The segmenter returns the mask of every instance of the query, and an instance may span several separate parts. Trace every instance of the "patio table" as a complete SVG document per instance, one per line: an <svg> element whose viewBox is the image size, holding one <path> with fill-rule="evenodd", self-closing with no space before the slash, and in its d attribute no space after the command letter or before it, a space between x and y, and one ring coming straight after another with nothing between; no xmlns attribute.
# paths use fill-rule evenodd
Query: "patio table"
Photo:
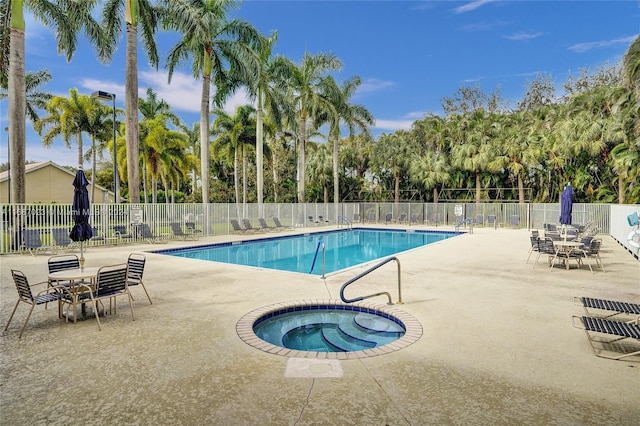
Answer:
<svg viewBox="0 0 640 426"><path fill-rule="evenodd" d="M100 267L83 267L79 268L64 270L50 273L47 278L52 281L70 281L69 291L74 299L74 308L77 301L78 294L85 292L93 286L97 277ZM86 318L86 306L84 302L82 304L82 312L83 318ZM74 324L77 319L75 309L74 310ZM85 283L86 280L91 281L90 286ZM59 301L59 313L61 310L61 301Z"/></svg>
<svg viewBox="0 0 640 426"><path fill-rule="evenodd" d="M561 252L567 255L567 259L563 259L564 266L565 264L567 270L570 270L569 266L568 257L574 249L581 247L583 243L576 241L554 241L553 244L556 249L556 253Z"/></svg>

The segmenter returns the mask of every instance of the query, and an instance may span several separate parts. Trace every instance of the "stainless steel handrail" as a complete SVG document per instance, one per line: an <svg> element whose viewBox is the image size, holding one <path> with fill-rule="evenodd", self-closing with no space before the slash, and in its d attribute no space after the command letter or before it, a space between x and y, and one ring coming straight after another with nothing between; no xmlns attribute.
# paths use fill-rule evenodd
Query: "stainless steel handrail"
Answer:
<svg viewBox="0 0 640 426"><path fill-rule="evenodd" d="M381 295L387 295L389 305L393 305L391 294L388 292L381 292L352 299L346 299L344 295L344 291L347 286L372 272L382 266L391 261L396 261L398 273L398 299L397 304L403 304L401 293L401 267L399 259L394 256L386 259L344 283L340 290L340 296L342 301L346 303L351 303L363 300L367 298L375 297Z"/></svg>
<svg viewBox="0 0 640 426"><path fill-rule="evenodd" d="M340 224L340 220L341 220L346 223L348 228L351 229L352 229L352 221L347 218L348 217L342 216L338 216L339 221L338 223L338 227Z"/></svg>

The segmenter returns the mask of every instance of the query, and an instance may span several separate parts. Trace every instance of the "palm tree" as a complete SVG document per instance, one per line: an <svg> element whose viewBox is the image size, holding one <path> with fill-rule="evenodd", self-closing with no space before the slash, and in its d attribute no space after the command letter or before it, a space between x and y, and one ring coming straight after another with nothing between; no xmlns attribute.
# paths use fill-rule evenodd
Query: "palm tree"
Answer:
<svg viewBox="0 0 640 426"><path fill-rule="evenodd" d="M331 183L332 173L332 163L331 156L329 152L327 144L318 144L310 153L308 162L309 174L308 179L316 185L321 186L323 191L323 201L325 204L329 202L329 184Z"/></svg>
<svg viewBox="0 0 640 426"><path fill-rule="evenodd" d="M394 179L394 201L396 204L400 202L400 178L409 167L413 152L412 139L407 131L399 130L391 134L382 134L374 149L375 153L372 159L378 174L391 173Z"/></svg>
<svg viewBox="0 0 640 426"><path fill-rule="evenodd" d="M160 16L160 9L154 7L150 0L107 0L103 7L102 20L107 29L109 44L109 55L115 50L116 44L122 33L122 29L126 26L126 54L125 77L126 138L127 176L130 203L140 203L139 155L138 99L138 55L137 51L138 37L138 26L141 25L143 45L150 64L158 68L159 58L155 38L155 33L158 27Z"/></svg>
<svg viewBox="0 0 640 426"><path fill-rule="evenodd" d="M433 190L433 202L438 204L438 191L440 187L448 182L451 177L449 171L450 168L446 154L435 151L428 151L423 155L414 155L410 164L410 176L413 181L423 186L427 190Z"/></svg>
<svg viewBox="0 0 640 426"><path fill-rule="evenodd" d="M234 168L234 181L236 204L240 204L239 185L239 153L242 159L243 192L242 203L245 204L247 199L247 146L255 146L255 119L256 111L250 104L237 107L235 115L231 116L223 110L219 109L213 110L217 116L213 124L212 134L217 135L213 143L216 149L225 149L229 156L233 158Z"/></svg>
<svg viewBox="0 0 640 426"><path fill-rule="evenodd" d="M281 56L276 57L274 61L274 78L280 82L281 86L287 89L291 98L291 105L295 105L295 115L299 123L298 132L299 153L298 158L299 181L298 196L298 201L303 203L305 199L305 155L307 139L307 121L311 118L318 116L321 111L330 111L333 107L331 101L324 95L330 93L335 84L332 80L327 79L327 73L331 71L338 71L343 67L341 62L333 53L322 53L315 55L305 53L299 67L288 58Z"/></svg>
<svg viewBox="0 0 640 426"><path fill-rule="evenodd" d="M354 76L349 79L344 81L339 87L337 85L328 95L335 109L335 114L331 114L326 118L330 123L330 138L333 148L333 172L334 194L334 203L340 202L339 193L339 144L341 129L341 123L347 126L349 139L354 136L356 129L359 129L366 134L368 134L368 126L373 124L374 120L372 115L363 105L354 105L350 103L350 99L355 93L361 82L360 76ZM329 76L329 81L334 80Z"/></svg>
<svg viewBox="0 0 640 426"><path fill-rule="evenodd" d="M76 89L69 90L69 97L59 96L53 97L47 104L46 108L48 115L39 120L34 123L34 128L39 135L43 136L42 140L43 146L51 146L57 136L61 136L64 143L70 148L71 146L71 138L75 136L78 149L78 165L81 166L84 162L84 154L82 132L91 132L91 124L95 122L93 118L99 108L99 104L88 95L80 95Z"/></svg>
<svg viewBox="0 0 640 426"><path fill-rule="evenodd" d="M203 203L209 203L209 140L210 84L215 84L218 89L213 98L218 107L235 86L247 81L257 68L258 61L253 48L259 44L261 36L255 28L243 20L228 20L226 15L238 4L235 0L208 1L200 0L187 1L183 0L163 0L167 10L167 18L164 24L167 29L180 31L182 38L170 50L167 57L167 64L170 80L176 66L191 59L192 71L194 78L202 78L202 89L200 115L201 169ZM233 71L233 81L226 80L230 67Z"/></svg>
<svg viewBox="0 0 640 426"><path fill-rule="evenodd" d="M193 123L191 127L186 126L185 124L181 124L178 126L186 136L188 141L188 151L190 155L197 157L197 155L200 151L200 124L196 122L197 123ZM191 177L192 193L195 194L196 192L197 180L197 164L192 167L191 173Z"/></svg>
<svg viewBox="0 0 640 426"><path fill-rule="evenodd" d="M53 96L52 94L41 90L41 86L42 86L49 82L52 78L51 74L46 70L42 70L35 72L28 72L25 76L27 118L33 122L37 121L39 119L38 110L42 110L46 108L46 104ZM6 88L6 80L4 85L0 90L0 101L8 97L7 86Z"/></svg>
<svg viewBox="0 0 640 426"><path fill-rule="evenodd" d="M2 43L2 58L9 58L8 69L3 63L0 69L2 76L1 81L7 81L8 97L8 113L11 162L12 167L10 172L12 200L15 203L25 203L25 168L27 93L25 70L25 25L24 14L25 8L29 8L34 17L55 30L59 51L65 53L67 61L71 60L77 46L77 35L82 29L90 42L98 47L99 58L105 57L102 32L99 26L90 14L97 1L86 1L80 2L71 0L45 1L0 0L3 41L6 41L7 28L10 27L9 43Z"/></svg>

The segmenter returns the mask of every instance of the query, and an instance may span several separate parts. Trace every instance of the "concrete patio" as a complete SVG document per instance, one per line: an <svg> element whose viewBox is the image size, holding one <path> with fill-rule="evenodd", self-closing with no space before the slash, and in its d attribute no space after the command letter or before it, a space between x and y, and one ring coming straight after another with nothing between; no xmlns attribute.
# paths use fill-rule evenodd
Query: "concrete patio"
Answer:
<svg viewBox="0 0 640 426"><path fill-rule="evenodd" d="M100 332L94 318L67 324L57 318L57 309L37 307L21 340L17 338L29 308L21 305L8 331L0 339L0 425L138 424L143 425L420 425L432 424L505 425L521 424L640 425L640 362L606 360L595 356L582 330L572 327L572 316L584 313L573 301L574 295L640 302L640 263L609 236L603 236L602 260L607 271L591 273L588 267L550 270L542 259L535 269L525 262L530 245L528 230L477 228L471 233L398 255L402 265L402 305L395 306L419 319L424 331L419 341L405 348L382 356L334 361L304 360L267 353L246 344L236 334L236 324L244 314L261 307L285 301L339 299L340 285L366 268L361 267L329 276L324 280L314 276L148 254L144 279L154 304L149 304L141 288L133 287L135 322L121 299L117 315L104 316ZM47 256L9 255L0 257L0 325L4 328L18 296L9 271L13 268L24 271L32 284L47 279ZM129 253L195 244L191 242L171 242L166 245L144 245L92 248L85 253L88 267L125 262ZM392 262L350 287L353 295L387 290L397 301L396 267ZM200 240L196 244L254 237L223 236ZM385 297L369 300L384 306ZM339 377L324 377L329 368Z"/></svg>

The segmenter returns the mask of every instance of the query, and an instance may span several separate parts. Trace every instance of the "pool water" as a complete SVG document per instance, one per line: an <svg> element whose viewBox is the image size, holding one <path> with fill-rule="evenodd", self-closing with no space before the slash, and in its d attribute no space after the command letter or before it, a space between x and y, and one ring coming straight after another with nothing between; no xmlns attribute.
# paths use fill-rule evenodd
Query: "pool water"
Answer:
<svg viewBox="0 0 640 426"><path fill-rule="evenodd" d="M257 320L253 328L256 335L265 341L274 345L295 350L319 352L348 352L369 349L385 345L398 339L404 335L405 329L399 320L377 314L370 310L362 310L356 307L344 306L335 307L327 306L314 309L306 309L302 308L289 312L281 312L273 313Z"/></svg>
<svg viewBox="0 0 640 426"><path fill-rule="evenodd" d="M447 239L460 234L456 232L446 232L364 229L332 231L301 235L285 236L218 244L180 249L158 250L158 253L193 259L222 262L264 268L322 275L322 249L324 245L325 266L324 273L329 273Z"/></svg>

